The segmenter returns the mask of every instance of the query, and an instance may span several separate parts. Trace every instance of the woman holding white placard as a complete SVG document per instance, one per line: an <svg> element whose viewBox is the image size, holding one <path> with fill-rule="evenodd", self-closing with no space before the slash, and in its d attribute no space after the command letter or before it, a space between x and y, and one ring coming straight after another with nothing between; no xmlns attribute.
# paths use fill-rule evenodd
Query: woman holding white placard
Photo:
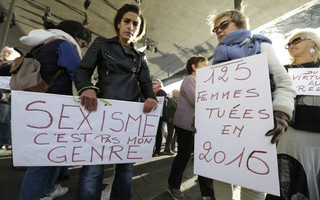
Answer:
<svg viewBox="0 0 320 200"><path fill-rule="evenodd" d="M293 117L286 133L279 141L277 148L278 153L279 173L281 192L281 198L268 195L267 199L271 200L280 199L295 199L298 197L301 199L320 200L320 112L320 97L312 95L297 95L295 102L295 109ZM296 68L319 68L320 64L320 36L314 29L301 29L294 31L285 47L290 54L292 63L285 66L288 70ZM319 85L319 80L313 81L315 86Z"/></svg>
<svg viewBox="0 0 320 200"><path fill-rule="evenodd" d="M250 56L261 53L266 53L268 61L268 66L271 79L270 83L273 98L274 124L274 129L267 132L265 136L272 136L271 143L276 143L280 137L286 130L288 126L288 122L291 118L294 105L294 101L295 93L291 87L292 83L290 79L275 53L271 44L271 40L262 35L252 35L249 29L248 20L239 10L228 10L221 13L209 16L209 24L212 28L212 33L215 34L219 42L218 46L215 49L213 64L216 64L244 57ZM233 199L232 184L214 180L214 186L215 196L217 200L229 200ZM242 187L241 190L241 200L263 200L265 197L265 193Z"/></svg>

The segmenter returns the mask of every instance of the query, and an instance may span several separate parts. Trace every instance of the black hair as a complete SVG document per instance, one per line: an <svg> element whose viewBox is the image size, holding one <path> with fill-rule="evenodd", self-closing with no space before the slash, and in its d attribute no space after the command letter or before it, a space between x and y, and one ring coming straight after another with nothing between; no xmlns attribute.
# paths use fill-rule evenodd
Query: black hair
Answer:
<svg viewBox="0 0 320 200"><path fill-rule="evenodd" d="M195 70L192 67L193 64L197 66L199 66L197 65L201 62L207 61L207 58L202 56L191 56L187 61L185 67L187 70L188 75L193 74L191 73Z"/></svg>
<svg viewBox="0 0 320 200"><path fill-rule="evenodd" d="M139 6L131 4L126 4L120 8L117 13L114 19L114 28L117 35L119 35L119 30L118 25L121 21L125 13L126 14L128 12L132 12L137 14L140 17L141 21L140 29L138 34L135 40L133 41L137 41L143 37L145 33L146 25L146 21L142 14Z"/></svg>
<svg viewBox="0 0 320 200"><path fill-rule="evenodd" d="M74 38L78 37L79 38L85 40L88 45L91 41L91 37L92 33L87 29L84 27L82 23L76 21L70 20L65 20L56 25L51 22L45 22L44 25L45 29L58 29L63 31L67 33L73 37Z"/></svg>

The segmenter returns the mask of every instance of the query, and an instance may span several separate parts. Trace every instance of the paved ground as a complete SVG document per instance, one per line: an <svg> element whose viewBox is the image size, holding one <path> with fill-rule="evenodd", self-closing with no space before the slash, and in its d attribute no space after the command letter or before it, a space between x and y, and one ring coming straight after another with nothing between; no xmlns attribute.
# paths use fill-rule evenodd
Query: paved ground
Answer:
<svg viewBox="0 0 320 200"><path fill-rule="evenodd" d="M172 198L166 190L167 186L167 180L174 157L175 156L159 155L161 156L152 158L152 161L145 163L139 163L135 164L135 170L132 187L132 200L171 200ZM12 167L11 160L11 151L4 152L0 152L0 200L17 200L19 197L19 192L24 174L25 170ZM200 191L196 177L193 173L193 160L190 160L189 164L184 174L182 188L186 200L201 200ZM74 200L76 192L78 180L78 175L80 167L70 167L70 175L69 179L62 181L60 185L69 187L69 192L64 196L56 199L59 200ZM104 183L107 184L110 180L113 173L112 165L106 165L105 168ZM107 200L105 196L102 200Z"/></svg>

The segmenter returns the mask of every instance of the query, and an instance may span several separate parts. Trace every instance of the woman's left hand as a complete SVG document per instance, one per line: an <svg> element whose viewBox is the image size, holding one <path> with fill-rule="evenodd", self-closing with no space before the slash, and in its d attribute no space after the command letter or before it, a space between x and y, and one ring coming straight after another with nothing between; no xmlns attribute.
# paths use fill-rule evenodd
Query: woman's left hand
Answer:
<svg viewBox="0 0 320 200"><path fill-rule="evenodd" d="M285 131L287 130L288 126L289 117L283 112L279 111L275 111L274 113L274 117L275 125L274 129L273 129L269 131L264 135L269 136L273 136L271 140L271 144L272 142L273 144L277 142Z"/></svg>
<svg viewBox="0 0 320 200"><path fill-rule="evenodd" d="M143 111L144 113L148 113L152 111L153 110L157 109L158 103L155 99L151 98L147 98L145 102L144 101Z"/></svg>

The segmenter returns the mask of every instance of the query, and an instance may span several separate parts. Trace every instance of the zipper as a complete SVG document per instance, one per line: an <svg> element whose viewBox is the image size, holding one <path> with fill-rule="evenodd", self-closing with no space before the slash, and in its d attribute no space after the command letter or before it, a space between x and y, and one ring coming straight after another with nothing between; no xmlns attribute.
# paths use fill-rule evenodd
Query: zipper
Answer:
<svg viewBox="0 0 320 200"><path fill-rule="evenodd" d="M110 55L107 53L104 54L104 55L110 58L115 61L115 58L114 58Z"/></svg>

